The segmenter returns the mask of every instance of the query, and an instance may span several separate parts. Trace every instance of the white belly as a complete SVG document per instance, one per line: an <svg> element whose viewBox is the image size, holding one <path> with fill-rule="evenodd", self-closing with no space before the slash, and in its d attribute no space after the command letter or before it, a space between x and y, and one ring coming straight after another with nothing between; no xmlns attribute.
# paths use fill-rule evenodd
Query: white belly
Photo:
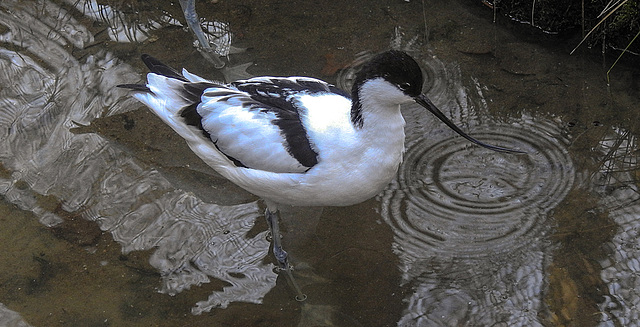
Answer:
<svg viewBox="0 0 640 327"><path fill-rule="evenodd" d="M322 149L331 151L320 151L319 163L305 173L278 174L248 169L237 169L229 171L230 175L221 172L227 178L254 194L277 203L300 206L346 206L364 201L378 194L394 177L401 162L404 149L404 121L399 113L396 121L391 120L383 131L378 130L368 134L361 130L360 135L344 138L350 133L338 134L342 139L321 138L326 142L318 146Z"/></svg>
<svg viewBox="0 0 640 327"><path fill-rule="evenodd" d="M248 191L273 202L297 206L343 206L352 205L366 200L378 194L393 179L402 157L398 156L395 160L363 161L360 167L348 166L339 169L335 166L333 170L323 169L320 163L305 174L279 174L275 176L269 174L258 179L257 175L264 175L264 172L256 171L250 172L246 178L227 177Z"/></svg>

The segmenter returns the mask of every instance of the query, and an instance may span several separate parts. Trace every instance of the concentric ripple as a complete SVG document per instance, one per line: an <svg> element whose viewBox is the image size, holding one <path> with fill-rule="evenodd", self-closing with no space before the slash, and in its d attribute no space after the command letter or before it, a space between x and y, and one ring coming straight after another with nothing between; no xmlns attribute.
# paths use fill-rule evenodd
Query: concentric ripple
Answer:
<svg viewBox="0 0 640 327"><path fill-rule="evenodd" d="M544 223L544 213L555 207L571 189L574 179L574 169L559 129L552 123L524 117L521 121L507 125L486 125L474 127L470 134L486 143L518 148L529 153L525 155L496 152L472 145L458 137L450 137L439 140L425 137L408 144L404 162L399 170L397 181L385 193L382 199L383 215L386 221L394 230L402 246L415 246L415 251L428 250L463 256L483 256L489 251L495 253L516 248L531 237L537 237L538 224Z"/></svg>

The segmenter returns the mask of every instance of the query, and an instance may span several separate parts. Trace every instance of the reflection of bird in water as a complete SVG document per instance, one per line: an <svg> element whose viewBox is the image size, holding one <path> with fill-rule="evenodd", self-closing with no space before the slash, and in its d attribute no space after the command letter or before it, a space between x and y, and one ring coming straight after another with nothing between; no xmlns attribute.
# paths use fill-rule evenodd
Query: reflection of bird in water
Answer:
<svg viewBox="0 0 640 327"><path fill-rule="evenodd" d="M356 74L351 95L320 80L304 77L258 77L226 84L209 81L183 70L181 74L148 55L143 55L142 59L151 71L146 85L129 84L120 86L138 91L135 97L149 107L166 123L185 139L193 151L224 177L247 190L265 199L267 204L266 217L271 230L274 244L273 253L297 290L299 299L304 297L292 277L285 250L281 249L277 213L279 204L299 206L345 206L358 203L377 195L395 175L404 151L404 120L400 110L400 104L415 102L426 108L462 136L477 144L497 151L519 152L482 143L465 134L440 112L422 92L423 78L419 65L406 53L399 51L389 51L377 55Z"/></svg>
<svg viewBox="0 0 640 327"><path fill-rule="evenodd" d="M225 64L218 56L215 52L216 49L212 48L207 38L202 30L199 19L196 12L195 7L195 0L180 0L180 4L182 8L184 15L190 30L193 32L197 39L202 50L200 51L206 59L212 62L216 68L222 68Z"/></svg>
<svg viewBox="0 0 640 327"><path fill-rule="evenodd" d="M90 18L107 24L109 37L113 40L119 42L141 42L148 39L150 31L166 26L183 26L180 22L163 9L160 3L155 4L138 1L121 1L112 0L105 3L99 3L95 0L83 0L81 1L70 1L75 7ZM232 34L228 23L217 21L209 21L201 20L196 13L195 0L180 0L180 5L189 30L194 34L197 40L194 44L200 53L218 69L224 68L225 64L221 58L233 53L238 53L244 50L231 45ZM251 77L245 72L240 71L247 68L243 66L235 67L235 71L229 72L229 74L242 74L241 78Z"/></svg>

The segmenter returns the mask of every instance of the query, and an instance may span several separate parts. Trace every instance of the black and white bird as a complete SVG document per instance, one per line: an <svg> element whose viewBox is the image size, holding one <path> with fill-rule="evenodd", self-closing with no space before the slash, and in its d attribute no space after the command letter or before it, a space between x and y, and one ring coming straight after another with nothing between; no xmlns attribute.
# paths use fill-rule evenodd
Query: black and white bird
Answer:
<svg viewBox="0 0 640 327"><path fill-rule="evenodd" d="M431 112L456 132L472 142L493 150L505 152L521 152L482 143L467 135L456 126L422 93L423 75L417 62L404 52L392 50L376 55L357 74L350 94L319 79L304 77L257 77L225 84L204 79L183 69L181 74L150 56L143 54L142 59L150 70L146 85L128 84L119 86L137 91L134 96L183 137L193 152L225 178L265 200L267 206L266 217L272 232L275 255L280 264L291 276L286 252L282 250L279 240L277 209L280 204L299 206L348 206L364 201L378 194L393 178L403 158L405 136L404 131L405 121L399 108L403 104L416 102Z"/></svg>

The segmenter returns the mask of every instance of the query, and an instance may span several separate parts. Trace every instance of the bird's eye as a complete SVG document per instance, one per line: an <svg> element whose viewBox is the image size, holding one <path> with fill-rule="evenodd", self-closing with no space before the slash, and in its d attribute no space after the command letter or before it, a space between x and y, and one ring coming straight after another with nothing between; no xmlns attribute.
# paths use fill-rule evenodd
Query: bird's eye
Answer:
<svg viewBox="0 0 640 327"><path fill-rule="evenodd" d="M411 84L407 82L403 82L405 83L401 83L398 85L401 90L406 90L410 88L411 86Z"/></svg>

